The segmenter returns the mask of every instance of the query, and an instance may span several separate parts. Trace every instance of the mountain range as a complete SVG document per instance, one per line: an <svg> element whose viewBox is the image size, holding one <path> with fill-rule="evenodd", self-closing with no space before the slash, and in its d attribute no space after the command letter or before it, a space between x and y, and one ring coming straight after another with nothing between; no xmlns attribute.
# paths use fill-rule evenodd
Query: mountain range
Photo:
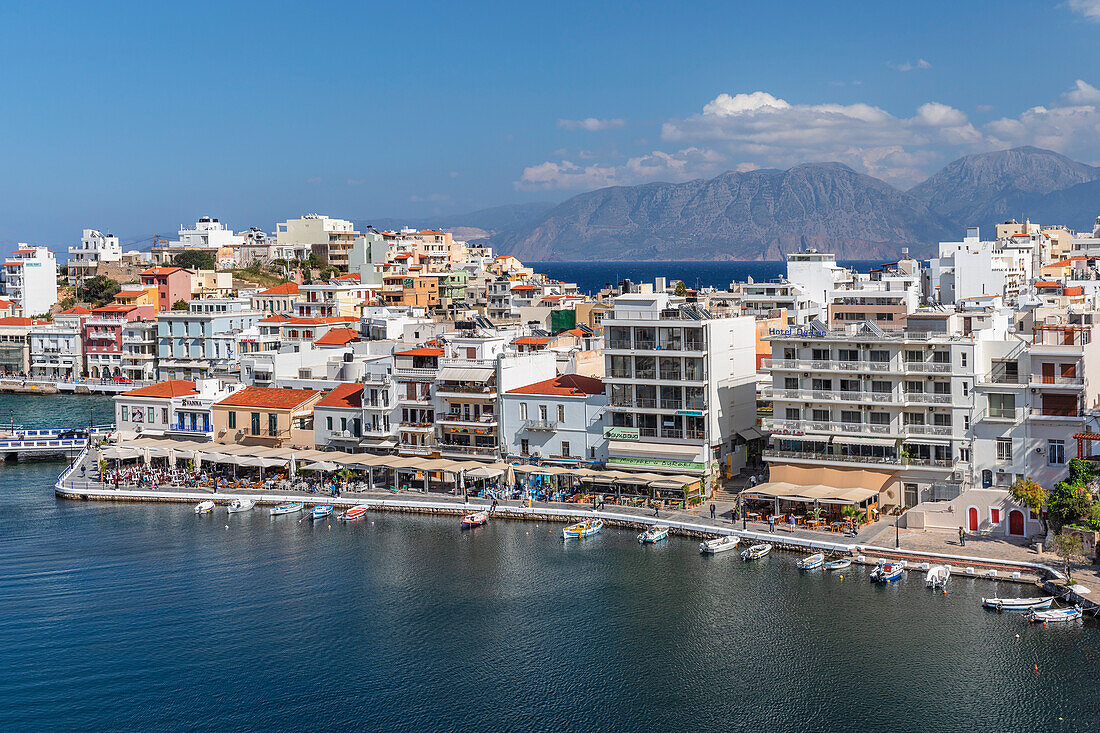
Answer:
<svg viewBox="0 0 1100 733"><path fill-rule="evenodd" d="M893 259L904 246L917 258L932 255L939 241L959 241L967 226L980 226L991 236L993 224L1014 218L1090 231L1100 210L1100 169L1039 148L1023 147L961 157L906 192L839 163L807 163L785 170L770 169L724 173L710 179L610 187L579 194L559 204L536 203L507 206L415 222L382 219L368 222L381 229L406 225L444 229L470 241L484 241L501 252L532 260L779 260L787 253L808 247L836 253L840 259Z"/></svg>

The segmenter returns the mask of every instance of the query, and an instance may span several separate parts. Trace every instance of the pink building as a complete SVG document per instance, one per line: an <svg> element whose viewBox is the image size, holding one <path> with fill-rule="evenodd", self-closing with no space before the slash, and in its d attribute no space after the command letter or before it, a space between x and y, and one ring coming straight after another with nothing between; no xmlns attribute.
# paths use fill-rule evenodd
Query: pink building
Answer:
<svg viewBox="0 0 1100 733"><path fill-rule="evenodd" d="M82 339L86 363L86 372L92 379L122 377L123 345L123 331L127 323L134 321L152 320L156 317L153 305L125 305L113 304L94 309L84 321Z"/></svg>
<svg viewBox="0 0 1100 733"><path fill-rule="evenodd" d="M192 272L186 269L177 267L154 267L140 273L141 284L146 287L157 287L157 311L164 311L171 310L174 304L180 300L187 302L191 301L192 289Z"/></svg>

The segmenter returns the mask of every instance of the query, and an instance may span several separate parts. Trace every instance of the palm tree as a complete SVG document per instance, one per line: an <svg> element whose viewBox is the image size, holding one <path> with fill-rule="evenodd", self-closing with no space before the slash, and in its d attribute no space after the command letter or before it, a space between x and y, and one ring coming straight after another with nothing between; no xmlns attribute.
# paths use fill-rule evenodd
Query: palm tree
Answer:
<svg viewBox="0 0 1100 733"><path fill-rule="evenodd" d="M862 520L863 516L863 511L855 505L845 505L841 511L841 514L858 527Z"/></svg>

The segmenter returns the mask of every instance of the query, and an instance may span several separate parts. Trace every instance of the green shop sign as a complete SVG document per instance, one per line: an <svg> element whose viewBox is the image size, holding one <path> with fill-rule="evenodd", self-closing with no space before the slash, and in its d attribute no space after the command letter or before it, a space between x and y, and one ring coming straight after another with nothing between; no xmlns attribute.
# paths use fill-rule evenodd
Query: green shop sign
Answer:
<svg viewBox="0 0 1100 733"><path fill-rule="evenodd" d="M604 437L613 440L623 440L636 441L640 440L640 430L637 428L608 426L604 428Z"/></svg>
<svg viewBox="0 0 1100 733"><path fill-rule="evenodd" d="M609 457L606 463L611 464L634 466L650 466L681 470L691 470L702 471L706 468L703 462L662 459L657 459L626 457Z"/></svg>

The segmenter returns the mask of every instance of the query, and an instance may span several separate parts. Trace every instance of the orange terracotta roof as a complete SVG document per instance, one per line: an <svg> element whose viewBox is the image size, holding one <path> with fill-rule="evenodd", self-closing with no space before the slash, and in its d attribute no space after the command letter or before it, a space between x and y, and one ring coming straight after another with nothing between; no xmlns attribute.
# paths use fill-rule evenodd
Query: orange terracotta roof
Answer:
<svg viewBox="0 0 1100 733"><path fill-rule="evenodd" d="M1046 281L1040 280L1035 282L1035 287L1042 288L1061 287L1061 283L1053 281Z"/></svg>
<svg viewBox="0 0 1100 733"><path fill-rule="evenodd" d="M87 315L91 313L91 310L82 306L75 306L66 310L59 312L58 315Z"/></svg>
<svg viewBox="0 0 1100 733"><path fill-rule="evenodd" d="M125 396L168 398L189 395L198 393L194 382L189 380L170 380L124 392Z"/></svg>
<svg viewBox="0 0 1100 733"><path fill-rule="evenodd" d="M273 409L291 409L300 405L320 393L313 390L281 388L270 388L250 386L221 400L216 405L266 408Z"/></svg>
<svg viewBox="0 0 1100 733"><path fill-rule="evenodd" d="M1086 261L1088 258L1084 256L1073 256L1050 264L1048 267L1068 267L1072 266L1072 263L1076 261Z"/></svg>
<svg viewBox="0 0 1100 733"><path fill-rule="evenodd" d="M426 347L419 347L412 349L398 352L394 352L394 355L417 356L443 356L444 350L440 348Z"/></svg>
<svg viewBox="0 0 1100 733"><path fill-rule="evenodd" d="M292 320L287 316L278 314L274 314L261 319L256 323L283 323Z"/></svg>
<svg viewBox="0 0 1100 733"><path fill-rule="evenodd" d="M341 346L351 342L359 340L361 336L359 332L353 329L347 328L332 328L328 332L318 339L313 343L320 346L337 345Z"/></svg>
<svg viewBox="0 0 1100 733"><path fill-rule="evenodd" d="M300 293L299 286L293 282L287 282L260 292L256 295L296 295Z"/></svg>
<svg viewBox="0 0 1100 733"><path fill-rule="evenodd" d="M513 291L520 290L535 290L534 286L530 285L518 285L512 288Z"/></svg>
<svg viewBox="0 0 1100 733"><path fill-rule="evenodd" d="M359 282L361 281L361 277L359 273L344 273L339 276L335 279L339 281L352 281Z"/></svg>
<svg viewBox="0 0 1100 733"><path fill-rule="evenodd" d="M6 308L11 307L15 305L13 301L5 299L0 299L0 308Z"/></svg>
<svg viewBox="0 0 1100 733"><path fill-rule="evenodd" d="M145 294L149 291L143 290L125 290L117 292L115 296L116 298L123 297L137 297Z"/></svg>
<svg viewBox="0 0 1100 733"><path fill-rule="evenodd" d="M412 256L411 253L399 253L395 255L394 254L394 259L406 259Z"/></svg>
<svg viewBox="0 0 1100 733"><path fill-rule="evenodd" d="M444 236L445 233L433 230L422 230L417 232L417 234L424 234L433 235Z"/></svg>
<svg viewBox="0 0 1100 733"><path fill-rule="evenodd" d="M1077 296L1083 294L1083 286L1072 286L1063 288L1063 295L1068 296Z"/></svg>
<svg viewBox="0 0 1100 733"><path fill-rule="evenodd" d="M585 337L586 333L582 329L578 328L573 328L575 329L570 329L564 332L578 337Z"/></svg>
<svg viewBox="0 0 1100 733"><path fill-rule="evenodd" d="M140 307L136 305L118 304L112 304L99 307L94 309L93 313L107 312L112 313L128 313Z"/></svg>
<svg viewBox="0 0 1100 733"><path fill-rule="evenodd" d="M35 319L20 317L16 317L6 317L0 318L0 326L27 326L39 324L41 322Z"/></svg>
<svg viewBox="0 0 1100 733"><path fill-rule="evenodd" d="M550 342L552 338L544 337L522 337L515 340L513 343L519 345L544 345Z"/></svg>
<svg viewBox="0 0 1100 733"><path fill-rule="evenodd" d="M139 273L142 276L168 275L185 269L183 268L173 267L154 267Z"/></svg>
<svg viewBox="0 0 1100 733"><path fill-rule="evenodd" d="M604 393L604 384L600 379L573 374L567 374L529 385L509 390L508 394L532 394L558 396L574 396L597 395Z"/></svg>
<svg viewBox="0 0 1100 733"><path fill-rule="evenodd" d="M334 389L326 394L316 405L316 407L357 408L361 407L361 403L363 388L362 384L348 383L342 383L337 385Z"/></svg>

